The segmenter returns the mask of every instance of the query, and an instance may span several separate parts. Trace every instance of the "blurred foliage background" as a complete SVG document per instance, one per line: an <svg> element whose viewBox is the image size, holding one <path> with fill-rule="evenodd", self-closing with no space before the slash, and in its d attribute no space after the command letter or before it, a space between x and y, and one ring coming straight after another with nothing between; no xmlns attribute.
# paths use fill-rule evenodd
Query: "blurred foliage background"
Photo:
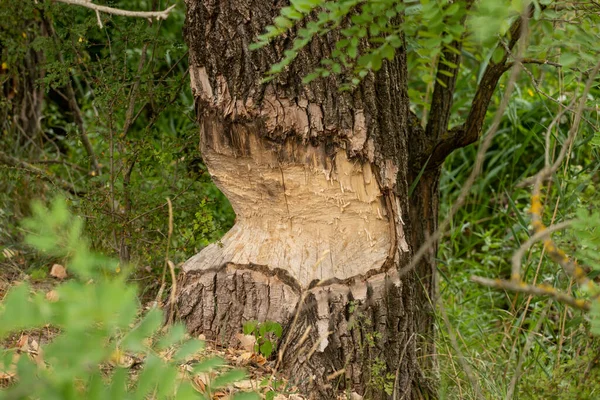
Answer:
<svg viewBox="0 0 600 400"><path fill-rule="evenodd" d="M213 185L198 150L198 127L187 73L187 50L182 37L184 2L119 0L103 3L124 9L160 10L177 3L175 10L166 21L148 21L101 14L103 28L98 27L96 15L88 9L46 1L2 0L0 4L0 267L6 273L43 281L57 255L40 255L22 244L26 231L18 222L31 215L30 200L48 201L58 193L65 195L70 209L84 219L90 248L136 266L129 279L137 282L143 301L155 298L168 244L168 198L173 202L174 230L169 247L170 257L178 265L207 245L218 240L236 218L225 197ZM590 317L550 300L486 289L471 282L472 274L491 278L509 278L511 254L529 237L530 190L516 185L542 168L546 149L545 133L552 119L566 108L583 88L591 63L597 63L600 47L598 13L550 8L533 16L526 58L546 59L563 65L527 65L521 73L491 150L486 155L484 171L473 187L467 204L453 218L438 255L441 306L447 313L450 325L438 320L438 346L442 398L476 399L475 380L487 399L504 398L512 385L518 399L600 399L600 350L596 336L600 329L590 322ZM599 271L600 129L598 129L598 97L600 96L597 79L588 97L583 121L568 158L544 189L544 218L548 224L578 217L582 223L553 237L568 254L579 257L593 278ZM412 17L404 28L415 34L409 41L410 95L414 110L423 121L432 89L445 12L450 13L449 1L407 1ZM451 126L464 119L482 71L492 57L498 34L518 11L520 2L481 0L472 20L473 37L463 51ZM474 146L456 151L445 163L441 184L443 219L454 201L474 163L476 150ZM582 295L560 269L548 259L540 245L532 247L523 261L524 279L529 282L546 282L576 296ZM552 130L549 150L553 155L564 140L573 120L567 111ZM502 97L505 81L501 81L487 118L492 119ZM364 69L385 56L376 54L365 60ZM449 333L456 335L461 353L451 344ZM330 61L318 73L337 68ZM590 313L592 322L600 320L597 310ZM568 6L571 2L539 2ZM472 371L464 371L464 360Z"/></svg>
<svg viewBox="0 0 600 400"><path fill-rule="evenodd" d="M4 1L0 11L0 48L2 59L0 114L1 131L0 152L11 160L0 168L0 239L3 246L18 247L23 237L17 222L29 214L29 203L32 198L47 199L68 188L70 205L75 213L86 218L86 226L94 248L140 266L139 279L149 279L141 285L147 290L157 290L153 276L162 269L167 242L168 210L166 198L171 198L174 210L174 231L170 252L173 259L180 262L220 237L233 223L234 215L226 200L211 182L198 150L198 136L187 68L187 50L182 38L184 7L182 0L167 20L157 21L102 15L104 29L99 29L94 12L81 7L41 2ZM147 10L164 8L173 2L118 1L106 4L126 9ZM27 260L27 268L44 269L46 264L33 258Z"/></svg>

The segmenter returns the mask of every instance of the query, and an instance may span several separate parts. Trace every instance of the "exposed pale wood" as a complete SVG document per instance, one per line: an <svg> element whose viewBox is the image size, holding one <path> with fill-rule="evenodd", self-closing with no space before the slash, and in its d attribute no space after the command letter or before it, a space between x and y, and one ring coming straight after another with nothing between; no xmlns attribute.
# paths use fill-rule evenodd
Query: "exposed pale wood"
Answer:
<svg viewBox="0 0 600 400"><path fill-rule="evenodd" d="M307 288L311 282L331 279L344 280L354 276L371 274L382 268L390 252L391 243L390 216L370 163L349 160L344 150L340 149L328 156L324 145L313 146L294 139L286 140L281 146L275 146L245 127L237 127L225 135L220 132L225 128L207 118L202 125L202 155L214 180L230 201L236 213L236 224L219 243L212 244L182 266L184 271L208 269L228 263L265 265L285 270L303 288ZM409 251L400 223L396 246L403 252Z"/></svg>

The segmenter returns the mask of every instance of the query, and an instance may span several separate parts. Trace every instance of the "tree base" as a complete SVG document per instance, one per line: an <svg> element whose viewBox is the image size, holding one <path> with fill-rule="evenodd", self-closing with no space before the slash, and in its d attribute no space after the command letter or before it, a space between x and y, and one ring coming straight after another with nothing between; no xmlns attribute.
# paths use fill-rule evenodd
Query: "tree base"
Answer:
<svg viewBox="0 0 600 400"><path fill-rule="evenodd" d="M420 373L416 358L417 337L413 329L412 289L408 279L399 281L395 269L366 278L357 278L336 282L324 282L304 291L285 271L254 265L237 265L230 263L216 269L184 272L179 276L177 312L179 318L183 319L192 334L204 334L207 339L229 346L235 343L235 336L242 331L244 323L251 320L279 322L285 331L277 346L278 368L313 399L333 399L338 392L356 392L369 399L387 399L394 389L406 399L417 398L413 394L418 386L427 387L426 382L415 382Z"/></svg>

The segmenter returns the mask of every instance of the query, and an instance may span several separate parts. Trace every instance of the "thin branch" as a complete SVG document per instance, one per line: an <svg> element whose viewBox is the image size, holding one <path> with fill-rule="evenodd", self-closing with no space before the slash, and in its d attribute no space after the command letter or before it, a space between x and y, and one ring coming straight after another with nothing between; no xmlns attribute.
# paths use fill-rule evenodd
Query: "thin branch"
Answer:
<svg viewBox="0 0 600 400"><path fill-rule="evenodd" d="M591 306L589 302L583 299L574 297L559 291L552 286L545 284L535 285L531 285L524 282L516 282L511 280L491 279L478 276L471 276L471 281L472 281L481 285L497 289L537 296L549 297L561 303L583 311L589 311Z"/></svg>
<svg viewBox="0 0 600 400"><path fill-rule="evenodd" d="M485 399L479 384L462 351L458 343L455 332L451 324L440 296L438 302L438 307L452 346L458 357L457 357L460 365L467 377L475 393L475 397L479 399Z"/></svg>
<svg viewBox="0 0 600 400"><path fill-rule="evenodd" d="M81 172L87 173L89 171L84 168L83 168L76 164L63 160L57 159L53 159L55 160L27 160L28 163L33 164L59 164L64 165L77 170Z"/></svg>
<svg viewBox="0 0 600 400"><path fill-rule="evenodd" d="M103 27L99 13L103 13L120 16L142 18L162 20L168 18L169 14L176 6L175 4L162 11L153 11L149 12L139 11L132 11L114 8L106 6L94 4L89 0L56 0L56 1L67 4L76 5L91 9L95 11L98 19L98 23L101 29Z"/></svg>
<svg viewBox="0 0 600 400"><path fill-rule="evenodd" d="M553 164L551 166L548 157L546 157L546 166L535 175L526 179L517 186L521 187L534 184L534 190L533 195L539 194L539 190L542 182L557 171L565 157L571 144L575 139L583 114L588 94L594 82L596 76L600 71L600 62L596 64L596 65L587 81L583 92L579 100L579 103L575 113L574 119L566 140L562 145L560 152Z"/></svg>
<svg viewBox="0 0 600 400"><path fill-rule="evenodd" d="M518 250L513 254L512 261L512 265L511 280L516 281L521 281L521 260L525 252L535 243L543 239L545 239L552 233L564 229L568 227L572 224L572 221L565 221L560 223L553 225L536 233L532 236L524 243L520 246Z"/></svg>
<svg viewBox="0 0 600 400"><path fill-rule="evenodd" d="M123 129L123 135L126 136L133 122L133 120L138 91L140 84L143 70L145 66L146 62L148 43L144 43L141 54L138 66L137 75L136 79L131 89L129 96L129 104L126 112L126 116Z"/></svg>
<svg viewBox="0 0 600 400"><path fill-rule="evenodd" d="M75 188L75 186L68 182L59 178L53 176L49 173L25 161L18 159L0 151L0 163L14 168L23 170L28 173L35 175L48 182L57 186L66 191L76 195L84 194Z"/></svg>
<svg viewBox="0 0 600 400"><path fill-rule="evenodd" d="M600 70L600 61L595 67L592 74L589 78L580 99L567 139L563 144L556 160L552 165L547 152L545 158L545 166L534 176L525 181L533 181L534 185L532 191L530 212L534 234L528 241L523 244L513 256L511 277L510 281L472 276L472 281L489 287L540 296L548 296L560 302L585 311L589 311L591 307L589 301L575 298L558 290L550 285L530 285L522 281L520 267L522 255L535 241L544 239L544 248L552 260L561 266L564 272L570 277L582 288L592 295L592 299L597 300L600 295L600 287L588 277L584 269L573 259L569 258L565 252L559 248L549 236L551 232L568 226L569 221L549 227L545 226L543 220L543 205L541 201L541 188L543 181L549 177L558 170L576 136L585 106L586 99L597 74ZM547 130L546 146L547 146L552 125Z"/></svg>
<svg viewBox="0 0 600 400"><path fill-rule="evenodd" d="M535 326L529 333L527 337L525 345L520 355L515 368L515 371L511 380L505 399L510 400L512 399L520 377L522 372L522 367L526 357L533 343L533 337L540 329L544 320L546 320L546 316L552 302L548 302L546 306L543 310Z"/></svg>
<svg viewBox="0 0 600 400"><path fill-rule="evenodd" d="M473 99L470 111L464 124L455 127L441 135L432 152L432 157L429 168L433 168L441 165L447 156L453 151L459 148L464 147L478 140L480 136L485 118L486 113L498 82L504 73L513 66L507 67L507 63L509 55L507 49L511 50L519 40L523 34L523 24L525 19L529 19L533 15L535 7L531 4L522 16L516 19L511 26L507 35L508 43L505 43L501 40L497 46L495 52L502 52L502 58L497 62L490 60L484 72Z"/></svg>
<svg viewBox="0 0 600 400"><path fill-rule="evenodd" d="M531 64L548 65L553 66L558 68L562 68L562 65L558 63L547 60L543 60L528 58L523 58L520 63L527 64ZM514 61L506 64L506 66L507 70L511 68L513 66L515 62Z"/></svg>
<svg viewBox="0 0 600 400"><path fill-rule="evenodd" d="M437 71L431 103L429 116L425 130L427 137L434 141L434 143L438 141L441 135L447 132L451 111L456 82L459 72L461 61L462 39L454 41L444 48L437 64ZM465 6L466 10L464 15L461 19L461 24L464 25L466 20L467 15L475 0L467 0Z"/></svg>

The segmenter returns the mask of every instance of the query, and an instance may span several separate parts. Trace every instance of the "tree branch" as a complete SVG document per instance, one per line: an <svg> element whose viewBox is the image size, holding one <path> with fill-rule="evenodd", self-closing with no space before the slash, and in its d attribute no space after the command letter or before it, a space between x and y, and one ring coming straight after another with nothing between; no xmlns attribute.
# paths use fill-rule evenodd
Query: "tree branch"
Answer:
<svg viewBox="0 0 600 400"><path fill-rule="evenodd" d="M76 5L94 10L99 15L100 12L113 15L131 17L144 18L151 19L155 18L158 20L168 18L169 13L175 8L175 4L162 11L155 11L149 12L124 10L96 4L92 3L91 0L56 0L56 1L67 4ZM103 27L101 20L98 15L98 23L101 29Z"/></svg>
<svg viewBox="0 0 600 400"><path fill-rule="evenodd" d="M531 64L548 65L553 66L558 68L562 68L562 65L558 63L547 60L543 60L528 58L523 58L520 62L524 64ZM510 63L506 63L506 70L510 69L513 66L515 62L508 62Z"/></svg>
<svg viewBox="0 0 600 400"><path fill-rule="evenodd" d="M25 161L18 159L0 151L0 163L14 168L23 170L28 173L35 175L48 182L55 185L68 192L77 195L84 194L75 188L75 186L68 182L59 178L51 176L49 173Z"/></svg>
<svg viewBox="0 0 600 400"><path fill-rule="evenodd" d="M437 167L442 164L446 157L454 150L468 145L478 140L481 133L486 113L497 84L501 77L510 67L507 67L507 62L510 52L520 38L522 32L523 16L519 16L511 26L507 35L508 43L500 42L493 53L502 52L502 58L496 63L492 58L485 70L481 80L478 86L467 118L464 124L455 127L440 136L433 150L429 168ZM532 16L535 9L534 5L530 5L527 14L529 19Z"/></svg>
<svg viewBox="0 0 600 400"><path fill-rule="evenodd" d="M470 280L481 285L497 289L506 290L512 292L522 293L537 296L543 296L552 298L559 302L584 311L589 311L591 307L590 302L584 299L574 297L559 291L555 288L549 285L542 284L538 285L530 285L524 282L509 280L491 279L478 276L472 276Z"/></svg>
<svg viewBox="0 0 600 400"><path fill-rule="evenodd" d="M456 82L458 76L461 60L462 40L457 40L444 47L437 65L437 73L430 108L430 112L425 131L428 138L435 141L439 140L440 136L447 131L453 102L453 98ZM466 11L461 20L461 25L465 23L468 12L473 4L474 0L466 0Z"/></svg>

